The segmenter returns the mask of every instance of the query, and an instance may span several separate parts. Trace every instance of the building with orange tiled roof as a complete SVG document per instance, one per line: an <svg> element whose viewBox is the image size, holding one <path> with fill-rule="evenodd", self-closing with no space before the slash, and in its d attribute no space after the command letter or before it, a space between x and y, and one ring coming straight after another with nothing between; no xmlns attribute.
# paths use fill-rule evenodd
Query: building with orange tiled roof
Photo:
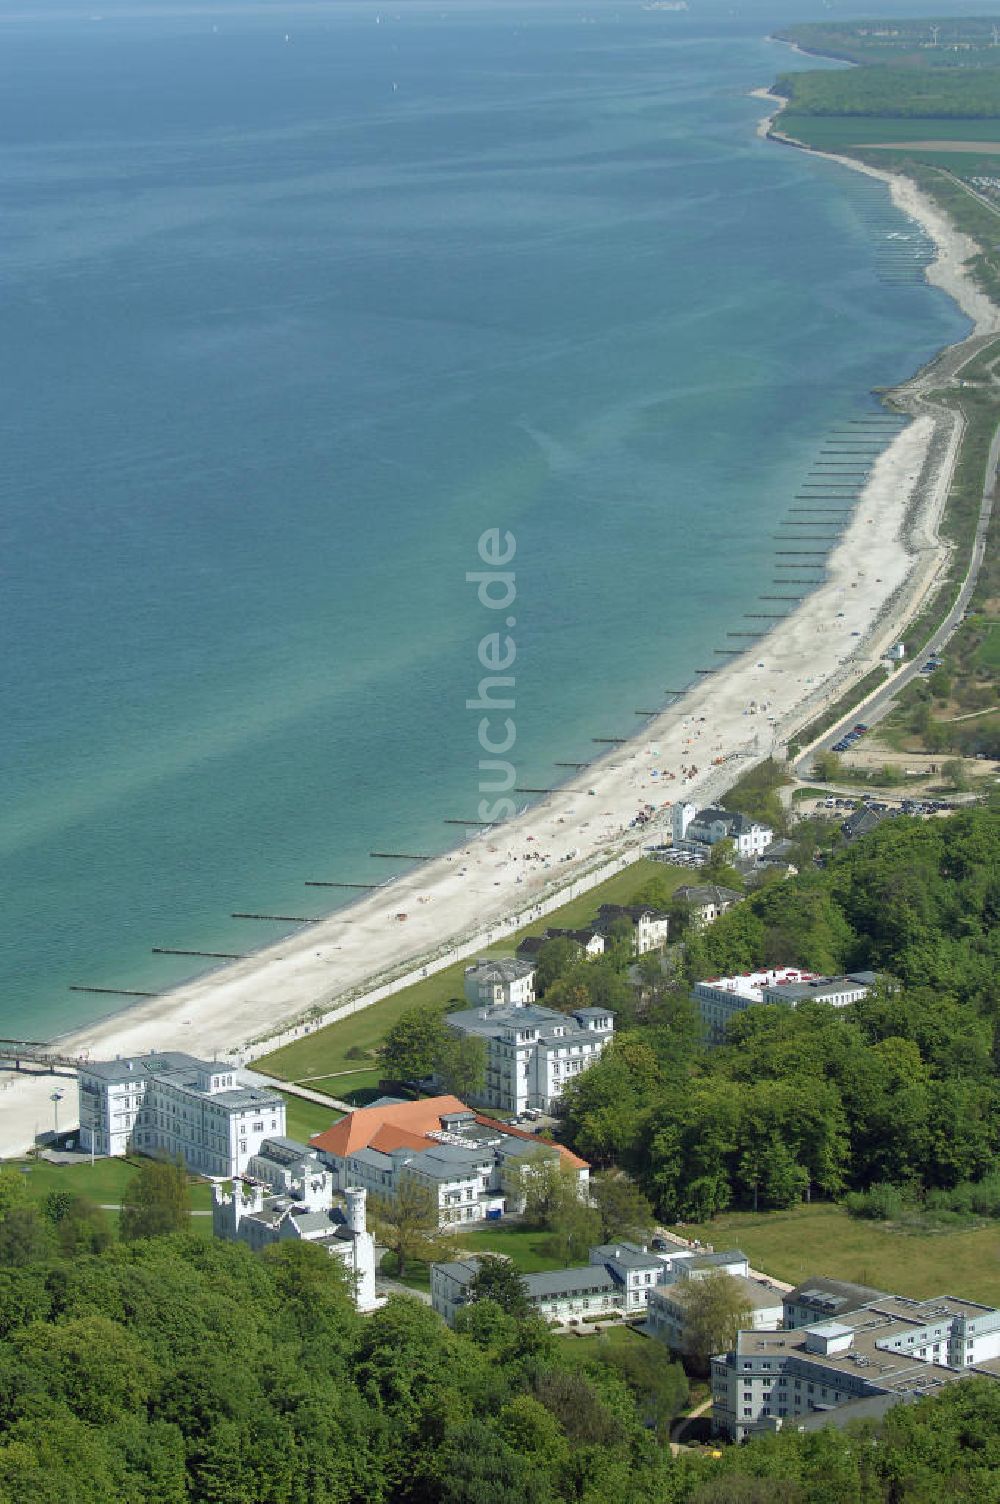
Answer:
<svg viewBox="0 0 1000 1504"><path fill-rule="evenodd" d="M452 1095L415 1101L389 1101L351 1113L309 1142L333 1173L335 1187L358 1186L391 1201L405 1179L430 1189L437 1202L441 1227L498 1219L523 1210L525 1178L540 1157L560 1161L575 1173L583 1193L589 1180L589 1165L563 1146L546 1144L532 1134L509 1127L471 1109Z"/></svg>

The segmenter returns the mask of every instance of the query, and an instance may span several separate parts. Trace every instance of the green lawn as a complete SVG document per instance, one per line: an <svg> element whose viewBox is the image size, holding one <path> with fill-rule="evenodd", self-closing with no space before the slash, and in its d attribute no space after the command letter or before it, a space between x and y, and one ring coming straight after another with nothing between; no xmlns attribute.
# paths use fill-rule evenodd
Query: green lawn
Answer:
<svg viewBox="0 0 1000 1504"><path fill-rule="evenodd" d="M990 626L988 634L975 655L975 661L977 665L992 670L1000 670L1000 623L994 623Z"/></svg>
<svg viewBox="0 0 1000 1504"><path fill-rule="evenodd" d="M383 1093L379 1084L382 1073L378 1070L363 1070L327 1077L323 1077L303 1083L309 1088L349 1103L353 1106L364 1106Z"/></svg>
<svg viewBox="0 0 1000 1504"><path fill-rule="evenodd" d="M373 1058L375 1049L403 1012L417 1005L435 1005L445 1009L451 1000L462 1001L464 972L470 961L462 961L427 979L422 980L376 1004L259 1059L258 1068L285 1080L300 1081L307 1077L333 1078ZM602 903L625 903L654 876L662 879L669 892L692 878L688 869L672 867L643 858L582 897L572 900L547 917L529 924L499 945L491 948L491 953L513 953L522 937L553 927L576 928L592 919ZM322 1090L327 1090L317 1082L309 1082Z"/></svg>
<svg viewBox="0 0 1000 1504"><path fill-rule="evenodd" d="M559 1351L562 1358L575 1366L583 1366L602 1359L604 1354L629 1348L652 1340L636 1332L629 1325L619 1324L610 1326L598 1334L582 1326L567 1333Z"/></svg>
<svg viewBox="0 0 1000 1504"><path fill-rule="evenodd" d="M312 1137L328 1128L343 1115L335 1110L283 1093L286 1104L286 1136L304 1143Z"/></svg>
<svg viewBox="0 0 1000 1504"><path fill-rule="evenodd" d="M930 1233L895 1232L882 1224L851 1219L843 1209L824 1203L781 1212L724 1215L701 1227L684 1227L684 1233L712 1243L716 1249L739 1246L756 1269L794 1284L811 1275L822 1275L872 1285L885 1291L921 1299L946 1293L1000 1305L1000 1227Z"/></svg>
<svg viewBox="0 0 1000 1504"><path fill-rule="evenodd" d="M96 1159L93 1165L88 1162L70 1165L58 1165L42 1160L37 1161L9 1162L5 1167L22 1171L30 1199L40 1204L52 1190L67 1190L87 1198L101 1208L119 1207L125 1186L137 1172L137 1161L116 1159ZM189 1184L190 1204L193 1211L206 1212L212 1208L211 1186L208 1182L192 1180ZM211 1236L211 1217L199 1215L191 1218L191 1231L199 1235ZM111 1226L117 1229L117 1211L106 1210L105 1215Z"/></svg>
<svg viewBox="0 0 1000 1504"><path fill-rule="evenodd" d="M796 113L789 109L782 112L777 122L778 130L817 148L825 149L871 143L904 143L916 141L1000 142L1000 120L988 118L921 117L836 115L811 115Z"/></svg>
<svg viewBox="0 0 1000 1504"><path fill-rule="evenodd" d="M554 1257L546 1252L543 1245L549 1235L545 1232L501 1225L488 1225L461 1231L458 1240L462 1250L472 1253L494 1253L509 1256L522 1273L531 1273L565 1267L567 1261L561 1257ZM577 1261L582 1264L587 1262L586 1257Z"/></svg>

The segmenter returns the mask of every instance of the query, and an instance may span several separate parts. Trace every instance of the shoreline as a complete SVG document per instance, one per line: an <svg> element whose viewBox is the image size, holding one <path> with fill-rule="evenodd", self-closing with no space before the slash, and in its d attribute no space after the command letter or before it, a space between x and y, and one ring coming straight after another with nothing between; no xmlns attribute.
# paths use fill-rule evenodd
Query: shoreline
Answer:
<svg viewBox="0 0 1000 1504"><path fill-rule="evenodd" d="M962 433L962 416L951 409L927 411L918 374L892 392L893 406L911 419L878 457L844 532L825 560L826 578L745 651L702 679L623 744L572 777L524 814L398 876L387 886L247 955L52 1041L64 1053L112 1056L163 1048L229 1056L242 1063L374 1002L499 940L626 867L670 824L666 804L680 796L704 804L721 796L745 769L771 755L863 676L925 602L950 554L937 533ZM982 333L1000 331L1000 313L961 270L968 241L908 179L802 146L772 127L785 101L768 90L752 91L776 105L757 133L886 181L898 208L922 224L938 249L927 278L950 294ZM0 1093L0 1155L22 1152L39 1124L47 1124L50 1078L5 1075ZM656 816L642 829L630 830L627 823L646 802L657 805Z"/></svg>

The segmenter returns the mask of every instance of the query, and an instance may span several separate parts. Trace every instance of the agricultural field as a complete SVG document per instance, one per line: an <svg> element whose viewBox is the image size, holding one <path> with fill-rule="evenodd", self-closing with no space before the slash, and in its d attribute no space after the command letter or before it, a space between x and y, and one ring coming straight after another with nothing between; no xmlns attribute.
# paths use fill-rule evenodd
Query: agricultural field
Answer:
<svg viewBox="0 0 1000 1504"><path fill-rule="evenodd" d="M712 1243L716 1249L739 1246L747 1255L753 1268L794 1285L810 1275L823 1275L871 1285L887 1292L922 1298L949 1293L1000 1306L1000 1228L992 1224L976 1228L929 1232L896 1231L888 1224L852 1219L843 1208L824 1203L799 1206L786 1212L723 1214L707 1225L683 1227L684 1235Z"/></svg>
<svg viewBox="0 0 1000 1504"><path fill-rule="evenodd" d="M780 115L778 127L780 131L817 148L827 150L860 145L925 142L968 144L983 144L988 156L1000 150L1000 118L970 120L936 116L907 118L842 115L825 116L800 113L790 107Z"/></svg>

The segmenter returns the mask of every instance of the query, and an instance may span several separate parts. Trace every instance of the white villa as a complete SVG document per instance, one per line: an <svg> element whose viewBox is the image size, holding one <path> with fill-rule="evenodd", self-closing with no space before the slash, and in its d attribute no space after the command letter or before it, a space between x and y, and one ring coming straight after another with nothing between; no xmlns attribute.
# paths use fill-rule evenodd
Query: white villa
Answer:
<svg viewBox="0 0 1000 1504"><path fill-rule="evenodd" d="M695 884L678 887L673 895L676 900L690 905L694 924L699 927L704 927L712 923L735 904L741 901L743 895L729 888L715 884Z"/></svg>
<svg viewBox="0 0 1000 1504"><path fill-rule="evenodd" d="M296 1239L318 1246L347 1269L353 1281L356 1306L363 1311L375 1309L375 1245L366 1223L366 1190L351 1186L344 1191L344 1209L333 1205L333 1178L312 1149L283 1137L265 1142L252 1162L253 1177L236 1178L228 1190L217 1184L213 1187L213 1231L215 1236L231 1241L244 1241L256 1252L281 1241Z"/></svg>
<svg viewBox="0 0 1000 1504"><path fill-rule="evenodd" d="M675 845L683 843L711 846L724 839L732 840L735 855L741 858L758 858L774 839L774 832L769 826L747 816L712 807L698 811L692 804L679 801L673 806L671 813L672 838Z"/></svg>
<svg viewBox="0 0 1000 1504"><path fill-rule="evenodd" d="M865 971L837 977L821 976L797 967L772 968L730 977L710 978L695 984L691 998L698 1005L707 1038L714 1044L725 1040L726 1026L735 1015L754 1005L778 1003L793 1007L803 1001L818 1001L842 1007L866 997L877 979L873 972Z"/></svg>
<svg viewBox="0 0 1000 1504"><path fill-rule="evenodd" d="M597 929L606 935L615 922L624 920L631 924L633 931L632 941L634 954L642 955L654 950L661 949L666 945L669 931L669 914L645 905L627 906L604 904L598 909Z"/></svg>
<svg viewBox="0 0 1000 1504"><path fill-rule="evenodd" d="M446 1024L458 1034L482 1038L486 1048L486 1077L480 1100L487 1106L519 1115L529 1108L549 1113L558 1100L564 1085L595 1062L614 1033L614 1017L607 1009L583 1008L567 1014L532 1003L480 1007L446 1014Z"/></svg>
<svg viewBox="0 0 1000 1504"><path fill-rule="evenodd" d="M492 959L481 959L464 970L464 995L472 1007L507 1007L524 1006L535 1001L535 968L530 962L509 956Z"/></svg>
<svg viewBox="0 0 1000 1504"><path fill-rule="evenodd" d="M285 1134L285 1101L278 1091L242 1085L233 1066L224 1062L207 1062L183 1053L170 1051L81 1064L78 1078L81 1149L103 1156L122 1156L134 1151L182 1156L188 1168L208 1176L228 1178L242 1173L265 1139Z"/></svg>

